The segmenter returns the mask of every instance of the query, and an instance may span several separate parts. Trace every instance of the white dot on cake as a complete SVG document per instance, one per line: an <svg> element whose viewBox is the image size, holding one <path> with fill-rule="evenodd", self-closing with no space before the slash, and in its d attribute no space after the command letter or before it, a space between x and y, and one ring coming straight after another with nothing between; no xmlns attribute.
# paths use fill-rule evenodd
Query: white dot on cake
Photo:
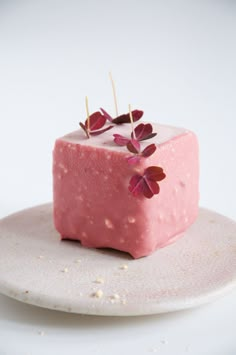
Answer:
<svg viewBox="0 0 236 355"><path fill-rule="evenodd" d="M108 229L113 229L114 227L112 222L107 218L106 217L104 221L106 226Z"/></svg>
<svg viewBox="0 0 236 355"><path fill-rule="evenodd" d="M135 223L136 219L134 217L130 216L128 216L128 222L132 224L133 223Z"/></svg>

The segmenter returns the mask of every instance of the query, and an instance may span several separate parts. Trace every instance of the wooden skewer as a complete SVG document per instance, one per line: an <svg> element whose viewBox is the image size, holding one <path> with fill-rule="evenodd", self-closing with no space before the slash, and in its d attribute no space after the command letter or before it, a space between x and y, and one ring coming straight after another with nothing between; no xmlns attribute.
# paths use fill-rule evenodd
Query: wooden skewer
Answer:
<svg viewBox="0 0 236 355"><path fill-rule="evenodd" d="M134 127L133 116L132 115L131 106L129 103L129 113L131 125L132 126L133 138L136 139L136 137Z"/></svg>
<svg viewBox="0 0 236 355"><path fill-rule="evenodd" d="M86 109L87 119L87 123L88 121L87 128L88 135L89 137L90 125L90 118L89 109L88 102L88 98L86 95L85 100Z"/></svg>
<svg viewBox="0 0 236 355"><path fill-rule="evenodd" d="M113 80L111 72L109 72L109 75L112 86L113 95L115 107L116 117L118 116L118 107L117 100L116 91L115 84Z"/></svg>

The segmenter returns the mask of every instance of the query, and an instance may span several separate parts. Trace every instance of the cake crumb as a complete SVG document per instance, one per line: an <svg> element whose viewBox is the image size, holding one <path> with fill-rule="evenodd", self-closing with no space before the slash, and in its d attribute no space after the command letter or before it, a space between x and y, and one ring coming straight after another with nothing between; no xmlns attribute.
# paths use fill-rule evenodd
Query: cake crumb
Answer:
<svg viewBox="0 0 236 355"><path fill-rule="evenodd" d="M75 263L79 263L77 264L81 263L81 259L77 259L76 258Z"/></svg>
<svg viewBox="0 0 236 355"><path fill-rule="evenodd" d="M45 257L43 255L39 255L38 257L39 259L43 259Z"/></svg>
<svg viewBox="0 0 236 355"><path fill-rule="evenodd" d="M94 281L99 284L104 284L104 282L105 282L103 278L98 278Z"/></svg>
<svg viewBox="0 0 236 355"><path fill-rule="evenodd" d="M124 299L120 302L124 305L128 304L126 303L128 302Z"/></svg>
<svg viewBox="0 0 236 355"><path fill-rule="evenodd" d="M120 266L120 269L125 270L129 269L128 268L128 265L126 264L124 264Z"/></svg>
<svg viewBox="0 0 236 355"><path fill-rule="evenodd" d="M101 289L97 290L94 294L93 292L93 297L98 298L102 298L103 296L103 291Z"/></svg>
<svg viewBox="0 0 236 355"><path fill-rule="evenodd" d="M62 272L67 273L68 273L69 269L68 271L68 268L64 268L62 271Z"/></svg>

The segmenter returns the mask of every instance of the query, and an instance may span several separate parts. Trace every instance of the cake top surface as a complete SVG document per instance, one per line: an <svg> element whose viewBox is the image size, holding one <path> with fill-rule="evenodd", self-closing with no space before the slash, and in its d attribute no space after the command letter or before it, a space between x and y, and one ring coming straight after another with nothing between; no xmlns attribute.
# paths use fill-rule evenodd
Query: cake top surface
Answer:
<svg viewBox="0 0 236 355"><path fill-rule="evenodd" d="M114 142L113 134L119 134L128 138L130 137L132 130L131 124L125 124L115 125L114 128L107 131L100 135L91 137L88 139L82 129L79 129L64 136L59 139L70 143L91 146L96 146L96 147L123 151L124 147L117 146ZM144 147L154 142L156 145L160 145L178 136L190 132L186 130L187 129L171 126L154 123L152 123L153 128L153 132L157 132L157 135L147 141L143 141L142 143ZM135 126L136 127L139 123L136 123Z"/></svg>

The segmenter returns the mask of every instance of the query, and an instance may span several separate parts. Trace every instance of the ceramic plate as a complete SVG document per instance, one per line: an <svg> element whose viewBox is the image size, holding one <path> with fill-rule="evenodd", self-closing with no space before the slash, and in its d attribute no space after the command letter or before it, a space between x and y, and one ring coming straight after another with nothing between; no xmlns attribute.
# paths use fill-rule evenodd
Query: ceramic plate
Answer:
<svg viewBox="0 0 236 355"><path fill-rule="evenodd" d="M42 307L69 312L98 315L116 315L121 316L153 314L178 310L200 305L215 299L231 289L236 285L236 223L225 217L205 209L200 209L198 218L194 225L175 243L157 251L151 256L135 260L125 253L102 249L89 249L82 247L79 242L61 241L53 226L52 215L52 204L47 204L26 210L10 216L0 221L0 292L20 301Z"/></svg>

